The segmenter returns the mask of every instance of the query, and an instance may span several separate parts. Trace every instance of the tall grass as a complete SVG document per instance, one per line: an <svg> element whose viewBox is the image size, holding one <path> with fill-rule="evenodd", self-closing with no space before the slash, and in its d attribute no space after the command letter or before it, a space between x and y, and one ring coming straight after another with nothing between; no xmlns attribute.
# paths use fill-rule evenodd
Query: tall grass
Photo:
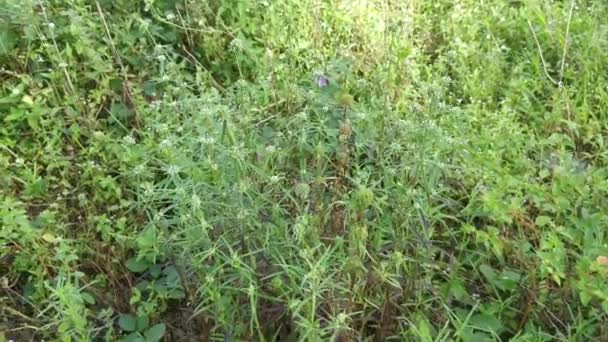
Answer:
<svg viewBox="0 0 608 342"><path fill-rule="evenodd" d="M608 336L608 270L606 134L608 42L607 5L596 1L315 1L67 1L0 0L0 119L0 318L0 340L121 340L130 341L189 340L412 340L513 341L600 340Z"/></svg>

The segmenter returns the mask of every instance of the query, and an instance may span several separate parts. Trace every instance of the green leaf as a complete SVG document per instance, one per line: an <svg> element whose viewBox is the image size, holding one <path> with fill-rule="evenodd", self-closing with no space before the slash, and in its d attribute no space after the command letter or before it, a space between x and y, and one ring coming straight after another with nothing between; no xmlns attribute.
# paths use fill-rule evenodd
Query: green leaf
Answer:
<svg viewBox="0 0 608 342"><path fill-rule="evenodd" d="M52 244L58 243L61 240L54 235L54 234L48 232L43 234L42 234L41 238L45 241Z"/></svg>
<svg viewBox="0 0 608 342"><path fill-rule="evenodd" d="M87 292L82 292L81 295L82 299L87 303L93 305L96 303L95 297L89 293Z"/></svg>
<svg viewBox="0 0 608 342"><path fill-rule="evenodd" d="M494 316L489 314L477 314L471 317L470 322L469 320L469 325L483 331L492 332L498 335L503 331L504 327L501 321Z"/></svg>
<svg viewBox="0 0 608 342"><path fill-rule="evenodd" d="M163 274L165 275L165 282L167 285L171 285L175 284L179 282L179 274L175 266L169 266L163 270Z"/></svg>
<svg viewBox="0 0 608 342"><path fill-rule="evenodd" d="M39 123L40 118L41 116L39 111L32 111L26 115L27 122L30 127L34 130L38 130L40 128Z"/></svg>
<svg viewBox="0 0 608 342"><path fill-rule="evenodd" d="M146 280L143 280L139 282L136 284L135 290L136 289L141 292L145 291L146 290L150 287L150 281Z"/></svg>
<svg viewBox="0 0 608 342"><path fill-rule="evenodd" d="M145 334L146 341L149 342L156 342L161 340L164 335L166 330L166 326L162 323L158 323L150 328Z"/></svg>
<svg viewBox="0 0 608 342"><path fill-rule="evenodd" d="M125 337L123 340L125 342L147 342L139 333L135 332L133 332Z"/></svg>
<svg viewBox="0 0 608 342"><path fill-rule="evenodd" d="M183 299L187 296L185 296L185 292L180 289L175 289L169 293L168 297L172 299Z"/></svg>
<svg viewBox="0 0 608 342"><path fill-rule="evenodd" d="M132 111L122 103L113 103L110 110L111 115L115 118L121 121L122 121L126 120L132 116Z"/></svg>
<svg viewBox="0 0 608 342"><path fill-rule="evenodd" d="M13 109L12 107L8 115L4 117L4 121L7 122L15 121L19 121L25 117L26 113L24 109L14 107Z"/></svg>
<svg viewBox="0 0 608 342"><path fill-rule="evenodd" d="M509 271L505 271L500 274L498 282L497 280L497 286L499 287L503 290L515 290L517 287L519 283L521 278L521 274L517 272Z"/></svg>
<svg viewBox="0 0 608 342"><path fill-rule="evenodd" d="M432 328L426 317L422 316L423 315L418 315L418 317L416 317L416 323L414 327L413 325L414 331L418 338L419 337L421 341L433 341L433 337Z"/></svg>
<svg viewBox="0 0 608 342"><path fill-rule="evenodd" d="M153 228L148 228L141 233L136 240L138 247L143 250L144 249L152 248L157 245L157 241L156 230Z"/></svg>
<svg viewBox="0 0 608 342"><path fill-rule="evenodd" d="M479 267L480 272L486 277L486 279L492 283L494 283L494 282L496 278L496 272L491 266L487 265L484 264Z"/></svg>
<svg viewBox="0 0 608 342"><path fill-rule="evenodd" d="M136 330L141 332L148 328L149 324L149 317L146 315L142 316L138 316L136 322Z"/></svg>
<svg viewBox="0 0 608 342"><path fill-rule="evenodd" d="M451 295L456 299L460 301L464 301L468 298L468 294L464 285L462 281L458 280L452 280L449 285L449 289L450 295Z"/></svg>
<svg viewBox="0 0 608 342"><path fill-rule="evenodd" d="M155 278L158 278L161 273L162 269L160 265L152 265L154 266L150 267L150 275Z"/></svg>
<svg viewBox="0 0 608 342"><path fill-rule="evenodd" d="M132 294L128 304L132 305L137 304L141 299L141 292L139 288L135 287L133 288L132 289Z"/></svg>
<svg viewBox="0 0 608 342"><path fill-rule="evenodd" d="M144 260L140 260L136 257L132 257L126 261L126 266L128 270L134 273L139 273L143 272L149 268L151 264Z"/></svg>
<svg viewBox="0 0 608 342"><path fill-rule="evenodd" d="M465 328L460 336L463 342L490 342L495 340L492 337L485 333L481 332L476 332L472 329L470 328Z"/></svg>
<svg viewBox="0 0 608 342"><path fill-rule="evenodd" d="M27 185L24 192L28 196L37 197L41 197L47 193L48 187L46 180L39 177L36 181Z"/></svg>
<svg viewBox="0 0 608 342"><path fill-rule="evenodd" d="M593 297L587 290L582 290L584 291L579 292L579 296L582 304L583 306L587 306L589 304Z"/></svg>
<svg viewBox="0 0 608 342"><path fill-rule="evenodd" d="M34 105L34 101L32 97L26 94L22 98L22 102L30 107Z"/></svg>
<svg viewBox="0 0 608 342"><path fill-rule="evenodd" d="M136 326L137 322L135 317L133 315L129 314L121 314L119 318L118 323L120 327L123 331L126 331L131 332L136 330Z"/></svg>
<svg viewBox="0 0 608 342"><path fill-rule="evenodd" d="M538 216L535 221L536 225L541 226L547 226L551 225L552 221L550 217L540 215L542 216Z"/></svg>
<svg viewBox="0 0 608 342"><path fill-rule="evenodd" d="M0 27L0 55L8 55L14 48L16 46L19 39L17 35L13 31L9 30L8 25Z"/></svg>

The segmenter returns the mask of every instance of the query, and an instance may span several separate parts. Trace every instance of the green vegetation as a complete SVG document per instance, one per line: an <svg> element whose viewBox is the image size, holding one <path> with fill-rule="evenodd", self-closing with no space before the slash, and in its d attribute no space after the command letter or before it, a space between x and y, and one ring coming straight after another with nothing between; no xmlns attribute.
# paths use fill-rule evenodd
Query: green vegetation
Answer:
<svg viewBox="0 0 608 342"><path fill-rule="evenodd" d="M0 0L0 340L121 341L290 340L315 341L494 341L598 341L608 335L608 2L588 0L391 1L385 0L205 0Z"/></svg>

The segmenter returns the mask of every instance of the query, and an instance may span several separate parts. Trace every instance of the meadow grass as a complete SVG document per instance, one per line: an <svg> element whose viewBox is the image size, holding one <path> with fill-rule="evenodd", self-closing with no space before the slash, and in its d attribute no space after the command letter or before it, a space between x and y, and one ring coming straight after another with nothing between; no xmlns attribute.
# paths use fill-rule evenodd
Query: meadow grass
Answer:
<svg viewBox="0 0 608 342"><path fill-rule="evenodd" d="M0 340L117 341L507 341L599 341L608 339L608 80L608 2L587 0L459 0L348 0L142 0L0 0Z"/></svg>

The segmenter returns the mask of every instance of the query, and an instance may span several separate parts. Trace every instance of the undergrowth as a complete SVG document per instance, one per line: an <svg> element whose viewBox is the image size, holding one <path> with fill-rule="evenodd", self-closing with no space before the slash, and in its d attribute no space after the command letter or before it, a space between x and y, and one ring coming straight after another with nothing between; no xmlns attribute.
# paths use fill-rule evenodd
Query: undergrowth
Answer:
<svg viewBox="0 0 608 342"><path fill-rule="evenodd" d="M605 143L608 126L608 3L588 0L460 1L177 0L114 1L0 0L0 341L52 340L195 341L215 340L450 341L596 341L608 339L608 150Z"/></svg>

